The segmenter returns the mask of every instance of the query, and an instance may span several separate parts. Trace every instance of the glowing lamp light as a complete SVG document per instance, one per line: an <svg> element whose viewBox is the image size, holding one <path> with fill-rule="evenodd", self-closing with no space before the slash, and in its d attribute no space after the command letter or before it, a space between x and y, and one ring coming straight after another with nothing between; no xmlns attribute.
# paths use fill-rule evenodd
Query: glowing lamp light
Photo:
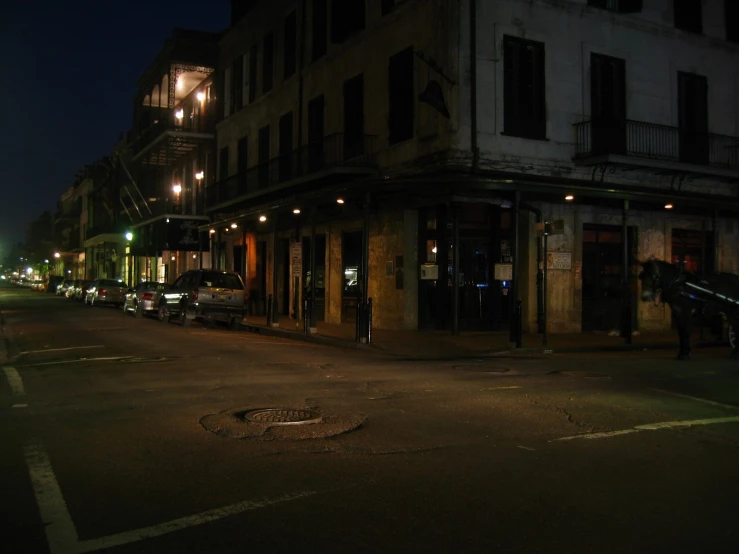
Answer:
<svg viewBox="0 0 739 554"><path fill-rule="evenodd" d="M47 264L50 262L48 261L50 260L46 259L45 258L44 263L48 263Z"/></svg>
<svg viewBox="0 0 739 554"><path fill-rule="evenodd" d="M58 258L56 259L60 258L60 254L61 253L58 252L54 253L54 258Z"/></svg>
<svg viewBox="0 0 739 554"><path fill-rule="evenodd" d="M31 267L27 267L26 269L26 273L30 274L33 271Z"/></svg>
<svg viewBox="0 0 739 554"><path fill-rule="evenodd" d="M297 214L296 215L301 213L301 210L297 208L293 210L293 214Z"/></svg>
<svg viewBox="0 0 739 554"><path fill-rule="evenodd" d="M184 115L184 111L183 109L179 109L179 110L175 112L175 117L179 120L183 119Z"/></svg>
<svg viewBox="0 0 739 554"><path fill-rule="evenodd" d="M174 184L172 188L175 193L176 194L180 194L182 190L182 186L178 184Z"/></svg>
<svg viewBox="0 0 739 554"><path fill-rule="evenodd" d="M171 261L175 261L176 259L176 257L175 256L171 256Z"/></svg>
<svg viewBox="0 0 739 554"><path fill-rule="evenodd" d="M235 229L239 226L235 223L232 223L230 227L233 229Z"/></svg>
<svg viewBox="0 0 739 554"><path fill-rule="evenodd" d="M335 201L339 204L344 204L345 202L343 198L339 198Z"/></svg>
<svg viewBox="0 0 739 554"><path fill-rule="evenodd" d="M196 96L197 98L200 102L204 102L206 97L205 93L201 91L202 92L198 92Z"/></svg>
<svg viewBox="0 0 739 554"><path fill-rule="evenodd" d="M566 201L570 201L574 200L574 196L572 195L566 195L565 198Z"/></svg>
<svg viewBox="0 0 739 554"><path fill-rule="evenodd" d="M131 232L127 232L125 235L125 237L127 241L131 241L133 238L133 234Z"/></svg>
<svg viewBox="0 0 739 554"><path fill-rule="evenodd" d="M265 222L267 219L267 217L263 215L259 217L259 221L261 222Z"/></svg>
<svg viewBox="0 0 739 554"><path fill-rule="evenodd" d="M432 253L436 254L438 250L437 247L433 247L432 249Z"/></svg>
<svg viewBox="0 0 739 554"><path fill-rule="evenodd" d="M216 233L215 229L210 229L209 232L209 234L214 234Z"/></svg>
<svg viewBox="0 0 739 554"><path fill-rule="evenodd" d="M665 204L664 208L668 210L673 209L673 204L669 203L667 204Z"/></svg>
<svg viewBox="0 0 739 554"><path fill-rule="evenodd" d="M195 178L198 180L202 180L204 177L204 173L205 172L201 171L195 174Z"/></svg>

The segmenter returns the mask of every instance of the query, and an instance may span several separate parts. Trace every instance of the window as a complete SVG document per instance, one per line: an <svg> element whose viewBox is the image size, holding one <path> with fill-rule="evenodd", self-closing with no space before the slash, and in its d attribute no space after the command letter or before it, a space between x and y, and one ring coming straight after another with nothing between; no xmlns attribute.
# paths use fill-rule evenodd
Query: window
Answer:
<svg viewBox="0 0 739 554"><path fill-rule="evenodd" d="M702 33L702 0L674 0L674 17L675 27L682 30L695 33Z"/></svg>
<svg viewBox="0 0 739 554"><path fill-rule="evenodd" d="M248 92L249 103L255 102L256 97L257 87L257 71L258 45L251 46L249 57L249 94Z"/></svg>
<svg viewBox="0 0 739 554"><path fill-rule="evenodd" d="M680 161L697 164L706 165L709 161L708 108L708 85L706 77L694 74L678 72L678 108Z"/></svg>
<svg viewBox="0 0 739 554"><path fill-rule="evenodd" d="M309 149L308 160L308 171L317 171L323 167L323 163L324 150L323 148L324 134L325 104L324 95L312 99L308 104L308 145Z"/></svg>
<svg viewBox="0 0 739 554"><path fill-rule="evenodd" d="M229 150L228 145L220 149L219 156L219 180L224 180L228 177L229 167Z"/></svg>
<svg viewBox="0 0 739 554"><path fill-rule="evenodd" d="M293 161L292 163L293 137L293 112L291 111L280 117L279 122L279 177L280 181L284 181L288 180L292 177Z"/></svg>
<svg viewBox="0 0 739 554"><path fill-rule="evenodd" d="M725 0L726 40L733 42L739 42L739 2L736 0Z"/></svg>
<svg viewBox="0 0 739 554"><path fill-rule="evenodd" d="M415 103L414 84L414 56L413 47L410 47L391 57L389 64L389 118L388 122L389 134L389 143L393 144L413 138L414 132L414 107Z"/></svg>
<svg viewBox="0 0 739 554"><path fill-rule="evenodd" d="M248 166L248 138L245 136L239 139L237 149L237 171L240 176L245 174Z"/></svg>
<svg viewBox="0 0 739 554"><path fill-rule="evenodd" d="M284 53L283 74L283 78L286 79L293 75L296 70L296 45L297 35L296 12L293 11L285 20L284 29Z"/></svg>
<svg viewBox="0 0 739 554"><path fill-rule="evenodd" d="M544 139L546 135L545 84L545 52L543 43L506 36L504 40L504 134L535 139Z"/></svg>
<svg viewBox="0 0 739 554"><path fill-rule="evenodd" d="M270 149L270 126L265 126L259 130L258 137L258 183L260 188L269 185L270 175L269 169Z"/></svg>
<svg viewBox="0 0 739 554"><path fill-rule="evenodd" d="M270 32L264 37L263 44L263 56L262 79L262 88L264 94L268 92L273 88L274 65L274 35Z"/></svg>
<svg viewBox="0 0 739 554"><path fill-rule="evenodd" d="M588 0L588 5L595 7L623 13L634 13L642 11L643 0Z"/></svg>
<svg viewBox="0 0 739 554"><path fill-rule="evenodd" d="M591 136L593 152L608 154L626 154L626 101L625 60L592 53L590 69L591 73L591 113L592 119Z"/></svg>
<svg viewBox="0 0 739 554"><path fill-rule="evenodd" d="M365 28L365 0L332 0L331 5L331 39L333 43L338 44L342 43Z"/></svg>
<svg viewBox="0 0 739 554"><path fill-rule="evenodd" d="M383 17L390 13L394 8L396 3L396 0L382 0L381 3L381 13Z"/></svg>
<svg viewBox="0 0 739 554"><path fill-rule="evenodd" d="M243 96L244 76L243 67L244 61L243 56L239 56L233 60L231 68L231 76L230 113L235 113L243 107Z"/></svg>
<svg viewBox="0 0 739 554"><path fill-rule="evenodd" d="M327 44L327 0L313 0L312 7L313 7L312 20L312 61L316 61L326 54Z"/></svg>
<svg viewBox="0 0 739 554"><path fill-rule="evenodd" d="M347 160L364 154L364 86L363 73L344 82L344 159Z"/></svg>

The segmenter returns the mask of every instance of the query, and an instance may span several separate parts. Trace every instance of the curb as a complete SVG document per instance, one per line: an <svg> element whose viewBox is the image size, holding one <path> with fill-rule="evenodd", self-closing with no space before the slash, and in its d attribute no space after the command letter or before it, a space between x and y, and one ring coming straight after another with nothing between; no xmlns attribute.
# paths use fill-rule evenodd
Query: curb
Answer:
<svg viewBox="0 0 739 554"><path fill-rule="evenodd" d="M240 328L244 331L265 336L269 336L294 340L348 349L356 349L368 346L362 344L311 334L307 334L284 330L277 328L271 328L264 326L246 324L242 323Z"/></svg>

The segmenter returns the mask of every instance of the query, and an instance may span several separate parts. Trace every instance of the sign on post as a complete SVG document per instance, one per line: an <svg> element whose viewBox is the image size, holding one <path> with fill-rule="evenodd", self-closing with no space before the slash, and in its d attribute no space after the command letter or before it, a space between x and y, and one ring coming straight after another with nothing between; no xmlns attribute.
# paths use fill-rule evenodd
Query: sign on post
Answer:
<svg viewBox="0 0 739 554"><path fill-rule="evenodd" d="M565 227L564 220L556 220L556 221L536 223L535 226L536 233L538 237L551 236L564 234Z"/></svg>
<svg viewBox="0 0 739 554"><path fill-rule="evenodd" d="M547 270L557 269L570 270L572 267L572 252L547 252Z"/></svg>
<svg viewBox="0 0 739 554"><path fill-rule="evenodd" d="M299 242L291 242L291 260L292 276L300 277L302 274L302 244Z"/></svg>

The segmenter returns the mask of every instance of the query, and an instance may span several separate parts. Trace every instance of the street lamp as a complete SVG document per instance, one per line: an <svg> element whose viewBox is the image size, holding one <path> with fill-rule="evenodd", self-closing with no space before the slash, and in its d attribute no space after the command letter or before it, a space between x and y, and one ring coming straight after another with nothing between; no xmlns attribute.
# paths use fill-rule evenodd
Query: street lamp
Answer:
<svg viewBox="0 0 739 554"><path fill-rule="evenodd" d="M130 242L133 238L133 236L132 232L128 231L130 232L126 232L125 235L126 240Z"/></svg>
<svg viewBox="0 0 739 554"><path fill-rule="evenodd" d="M61 256L59 252L55 252L54 254L54 258L58 259Z"/></svg>
<svg viewBox="0 0 739 554"><path fill-rule="evenodd" d="M180 194L182 190L182 186L179 184L174 184L172 188L175 194L179 195Z"/></svg>

